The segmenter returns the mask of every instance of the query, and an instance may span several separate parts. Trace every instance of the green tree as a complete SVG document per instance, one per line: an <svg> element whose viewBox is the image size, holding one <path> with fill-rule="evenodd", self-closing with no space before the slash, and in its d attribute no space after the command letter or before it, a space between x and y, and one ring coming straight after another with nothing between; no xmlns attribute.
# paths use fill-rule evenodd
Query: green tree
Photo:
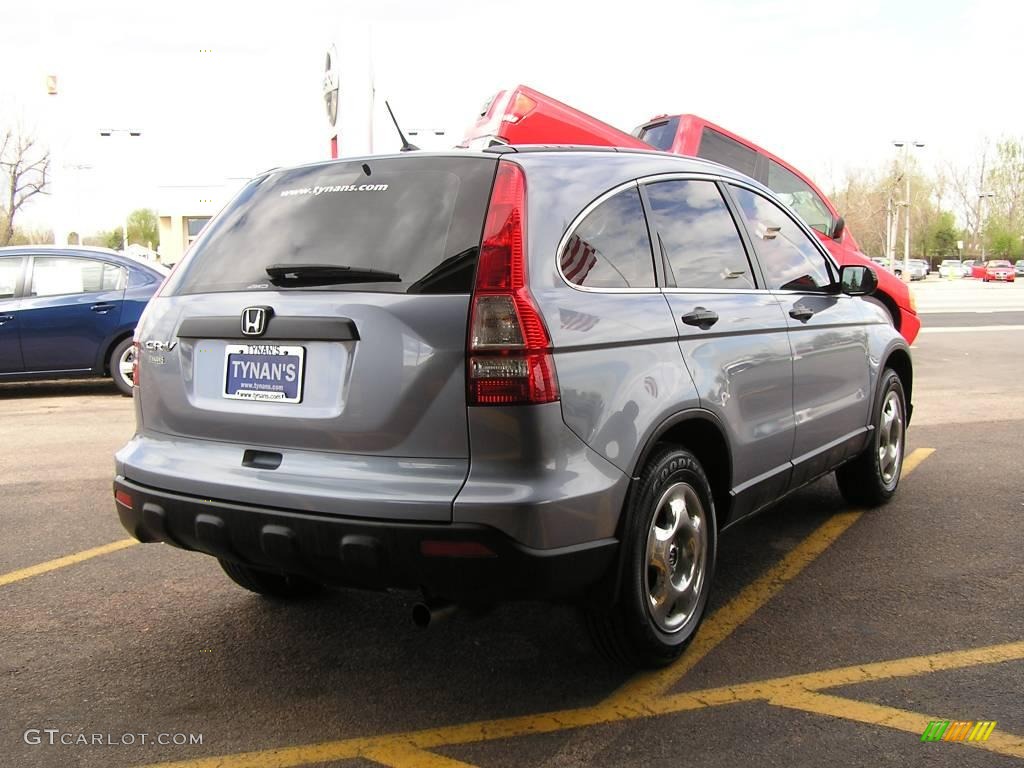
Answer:
<svg viewBox="0 0 1024 768"><path fill-rule="evenodd" d="M1002 221L990 222L986 229L985 234L989 256L996 258L1013 259L1021 258L1024 254L1024 242L1019 231Z"/></svg>
<svg viewBox="0 0 1024 768"><path fill-rule="evenodd" d="M930 224L924 235L924 247L928 256L934 256L940 259L949 256L955 256L957 252L956 243L959 238L954 214L949 211L942 210Z"/></svg>
<svg viewBox="0 0 1024 768"><path fill-rule="evenodd" d="M123 233L121 227L116 227L105 234L104 241L104 246L111 249L120 251L123 250L124 245L123 240Z"/></svg>
<svg viewBox="0 0 1024 768"><path fill-rule="evenodd" d="M154 210L146 208L136 210L129 214L127 222L129 243L141 244L155 250L159 244L159 230L157 214Z"/></svg>

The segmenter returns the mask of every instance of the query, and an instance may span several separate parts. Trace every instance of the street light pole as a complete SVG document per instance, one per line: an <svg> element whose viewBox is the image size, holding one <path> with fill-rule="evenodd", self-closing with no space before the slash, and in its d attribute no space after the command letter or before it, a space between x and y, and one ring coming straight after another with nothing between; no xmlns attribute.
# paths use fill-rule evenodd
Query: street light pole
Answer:
<svg viewBox="0 0 1024 768"><path fill-rule="evenodd" d="M917 141L908 142L897 140L892 143L897 148L904 148L904 162L905 194L906 216L904 246L903 280L909 282L910 278L910 265L909 267L911 240L911 187L909 163L909 151L911 147L921 148L925 146L923 142Z"/></svg>
<svg viewBox="0 0 1024 768"><path fill-rule="evenodd" d="M114 128L99 129L99 137L110 137L116 134L127 134L128 137L141 137L142 134L141 130L134 129ZM129 212L126 212L122 224L122 252L126 254L128 245L128 218Z"/></svg>
<svg viewBox="0 0 1024 768"><path fill-rule="evenodd" d="M985 215L985 199L995 197L994 193L983 193L978 194L979 204L979 233L981 241L981 261L983 265L985 261L985 235L984 231Z"/></svg>

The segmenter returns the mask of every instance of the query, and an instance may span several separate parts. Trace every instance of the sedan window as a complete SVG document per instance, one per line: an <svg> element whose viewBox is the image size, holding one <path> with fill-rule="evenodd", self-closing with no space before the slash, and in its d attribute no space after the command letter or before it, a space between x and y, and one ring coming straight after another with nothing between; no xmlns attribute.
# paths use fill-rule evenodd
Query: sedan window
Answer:
<svg viewBox="0 0 1024 768"><path fill-rule="evenodd" d="M0 299L6 299L13 298L16 292L18 280L22 269L22 259L19 257L0 259Z"/></svg>
<svg viewBox="0 0 1024 768"><path fill-rule="evenodd" d="M32 270L32 287L30 295L40 297L84 293L94 293L123 290L127 282L127 270L116 265L96 260L65 257L44 257L35 257Z"/></svg>

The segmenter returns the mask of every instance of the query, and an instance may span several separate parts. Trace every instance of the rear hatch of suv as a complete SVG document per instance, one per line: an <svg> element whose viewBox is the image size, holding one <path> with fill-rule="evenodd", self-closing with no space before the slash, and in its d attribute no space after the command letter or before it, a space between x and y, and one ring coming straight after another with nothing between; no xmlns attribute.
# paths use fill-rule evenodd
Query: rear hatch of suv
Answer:
<svg viewBox="0 0 1024 768"><path fill-rule="evenodd" d="M138 376L139 434L118 457L127 478L168 490L267 506L351 515L419 520L451 520L451 503L465 479L468 466L465 359L469 307L481 235L498 158L461 153L364 158L272 172L249 183L205 231L147 311L136 334L141 346Z"/></svg>

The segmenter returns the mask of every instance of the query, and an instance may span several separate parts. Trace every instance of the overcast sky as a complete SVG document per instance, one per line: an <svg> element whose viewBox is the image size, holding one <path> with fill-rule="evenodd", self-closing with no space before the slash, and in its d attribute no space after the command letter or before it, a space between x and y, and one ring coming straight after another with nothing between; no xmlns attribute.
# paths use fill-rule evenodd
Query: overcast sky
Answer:
<svg viewBox="0 0 1024 768"><path fill-rule="evenodd" d="M19 120L52 138L62 155L56 195L84 231L116 224L127 206L160 205L160 186L217 183L277 166L325 158L328 152L326 119L321 94L324 54L332 41L341 50L360 27L345 24L357 15L370 18L378 99L389 98L405 127L443 127L456 140L494 90L522 81L626 130L658 113L694 112L748 137L803 169L827 190L848 169L873 165L890 156L893 137L925 140L928 163L971 158L982 138L1024 134L1024 106L1013 78L1020 72L1024 4L981 0L917 2L774 0L654 1L625 4L521 0L515 3L291 0L281 4L197 2L33 2L6 3L1 15L5 41L0 51L0 125ZM100 127L138 127L144 136L99 138ZM377 125L377 151L398 149L387 125ZM24 223L45 224L53 205L38 203ZM45 96L45 74L58 74L60 96Z"/></svg>

